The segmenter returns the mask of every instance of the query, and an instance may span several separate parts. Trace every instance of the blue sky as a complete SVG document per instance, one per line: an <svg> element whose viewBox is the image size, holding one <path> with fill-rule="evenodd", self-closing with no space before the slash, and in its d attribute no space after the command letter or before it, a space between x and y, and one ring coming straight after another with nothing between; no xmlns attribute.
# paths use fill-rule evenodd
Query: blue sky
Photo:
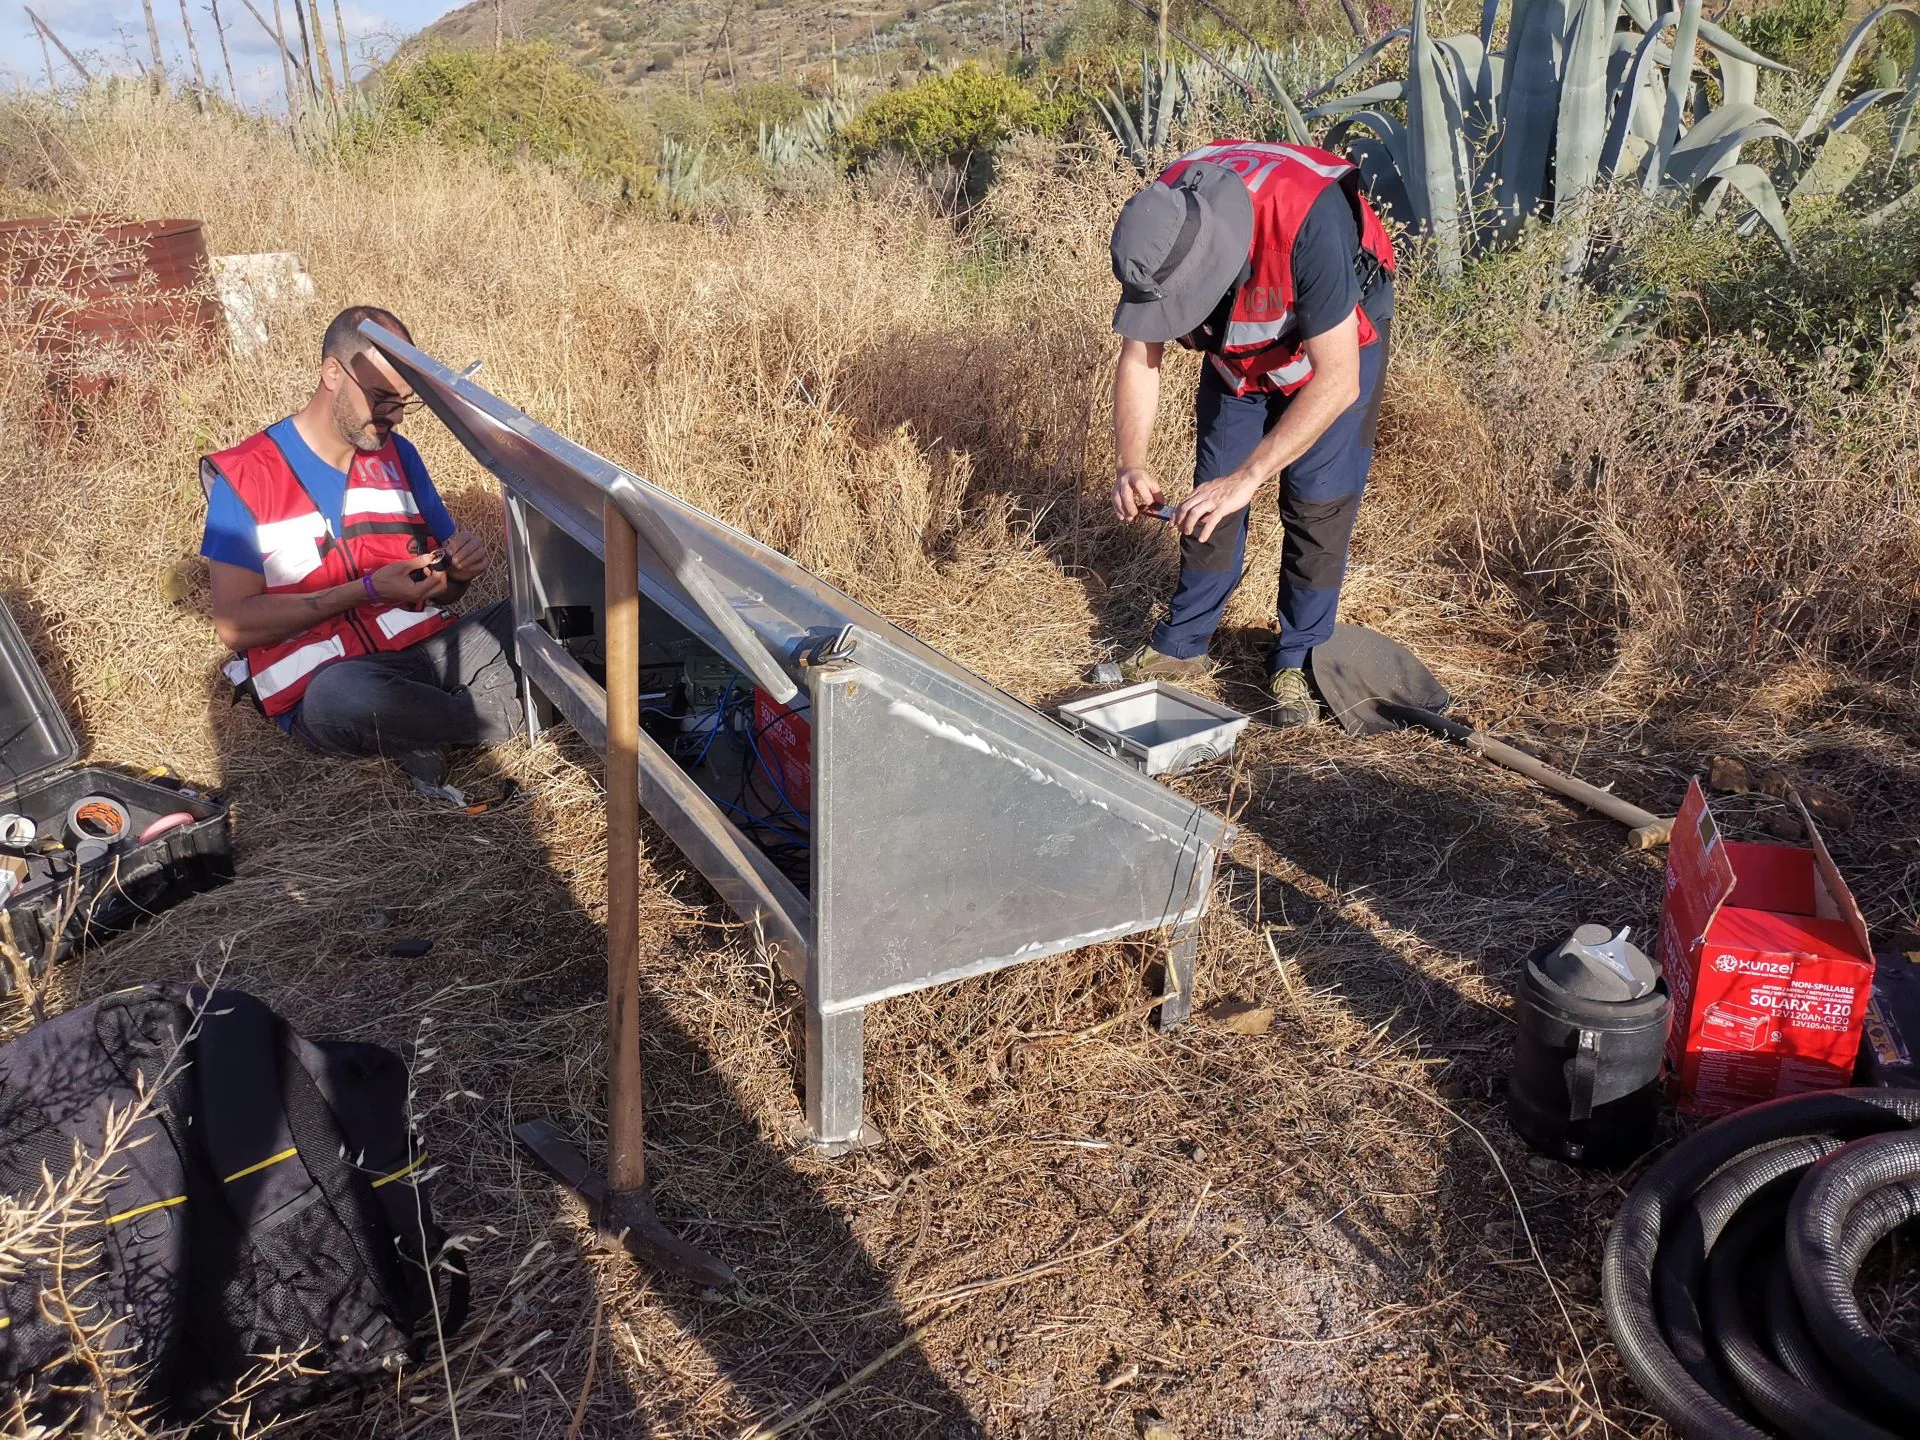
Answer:
<svg viewBox="0 0 1920 1440"><path fill-rule="evenodd" d="M141 0L25 0L0 0L0 85L44 87L46 80L38 38L24 12L29 6L92 71L133 73L149 54ZM338 0L357 77L399 41L460 4L463 0ZM237 87L244 103L279 108L282 102L282 71L272 44L241 0L217 0ZM190 75L182 27L180 0L153 0L163 54L171 71ZM225 77L208 0L187 0L203 69L210 83L225 89ZM319 0L330 51L335 48L334 0ZM63 85L76 79L55 50L55 76ZM280 1L290 39L295 31L290 0ZM253 4L271 21L273 0L253 0Z"/></svg>

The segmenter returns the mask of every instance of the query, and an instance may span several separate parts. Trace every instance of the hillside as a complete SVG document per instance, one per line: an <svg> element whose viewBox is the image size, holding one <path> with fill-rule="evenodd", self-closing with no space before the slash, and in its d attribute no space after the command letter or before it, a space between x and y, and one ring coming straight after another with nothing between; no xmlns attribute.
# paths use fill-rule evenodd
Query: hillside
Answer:
<svg viewBox="0 0 1920 1440"><path fill-rule="evenodd" d="M588 70L616 84L637 87L791 78L827 79L836 65L846 71L883 77L916 71L954 58L1034 51L1072 13L1072 0L933 0L925 5L877 0L822 5L799 0L648 0L602 3L597 0L475 0L424 30L411 45L492 45L497 30L508 39L548 40Z"/></svg>

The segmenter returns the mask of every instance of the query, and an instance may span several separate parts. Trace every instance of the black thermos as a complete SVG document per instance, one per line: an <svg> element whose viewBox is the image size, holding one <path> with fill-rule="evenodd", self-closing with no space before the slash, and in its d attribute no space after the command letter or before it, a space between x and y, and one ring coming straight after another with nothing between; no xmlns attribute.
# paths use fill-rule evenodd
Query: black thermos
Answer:
<svg viewBox="0 0 1920 1440"><path fill-rule="evenodd" d="M1629 941L1627 929L1615 934L1601 925L1583 925L1565 940L1538 951L1528 960L1516 1006L1517 1036L1508 1089L1508 1111L1516 1132L1537 1151L1572 1164L1602 1168L1623 1165L1643 1155L1653 1142L1658 1115L1660 1070L1668 1032L1670 1002L1664 981L1650 959Z"/></svg>

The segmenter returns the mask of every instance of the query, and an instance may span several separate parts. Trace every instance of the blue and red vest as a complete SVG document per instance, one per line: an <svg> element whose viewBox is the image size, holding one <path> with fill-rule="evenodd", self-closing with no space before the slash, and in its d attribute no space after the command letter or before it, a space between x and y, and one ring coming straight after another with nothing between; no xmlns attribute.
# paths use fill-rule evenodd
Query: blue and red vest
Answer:
<svg viewBox="0 0 1920 1440"><path fill-rule="evenodd" d="M1295 391L1311 377L1312 365L1297 341L1281 338L1294 324L1295 283L1291 268L1294 240L1312 205L1330 185L1341 185L1354 211L1361 249L1390 274L1396 266L1391 238L1361 193L1357 167L1333 153L1307 146L1226 139L1207 144L1175 160L1158 178L1171 186L1191 163L1206 162L1231 170L1246 184L1253 202L1254 226L1249 258L1252 272L1239 290L1220 349L1209 358L1232 393ZM1364 347L1380 338L1363 309L1358 315L1359 343Z"/></svg>
<svg viewBox="0 0 1920 1440"><path fill-rule="evenodd" d="M264 432L203 460L202 467L225 479L252 516L267 594L313 593L349 583L390 563L427 554L439 541L423 518L392 439L377 452L356 454L350 469L337 534L272 438ZM369 601L274 645L253 647L226 671L238 686L249 682L265 714L277 717L295 708L317 670L337 660L408 647L454 623L455 615L434 605L419 609Z"/></svg>

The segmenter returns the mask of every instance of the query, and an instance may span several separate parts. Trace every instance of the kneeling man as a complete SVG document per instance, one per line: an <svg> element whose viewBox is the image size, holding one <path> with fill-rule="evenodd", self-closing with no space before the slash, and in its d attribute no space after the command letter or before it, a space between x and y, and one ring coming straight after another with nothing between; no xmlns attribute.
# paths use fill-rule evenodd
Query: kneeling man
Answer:
<svg viewBox="0 0 1920 1440"><path fill-rule="evenodd" d="M455 526L414 447L395 432L405 413L418 404L409 387L358 331L366 319L410 339L402 322L385 310L360 305L341 312L326 329L316 387L302 409L243 442L201 461L208 511L202 554L209 560L213 617L220 639L238 654L226 672L282 728L324 754L391 758L426 795L446 795L444 746L497 744L523 725L506 601L461 619L448 610L490 563L480 539Z"/></svg>

